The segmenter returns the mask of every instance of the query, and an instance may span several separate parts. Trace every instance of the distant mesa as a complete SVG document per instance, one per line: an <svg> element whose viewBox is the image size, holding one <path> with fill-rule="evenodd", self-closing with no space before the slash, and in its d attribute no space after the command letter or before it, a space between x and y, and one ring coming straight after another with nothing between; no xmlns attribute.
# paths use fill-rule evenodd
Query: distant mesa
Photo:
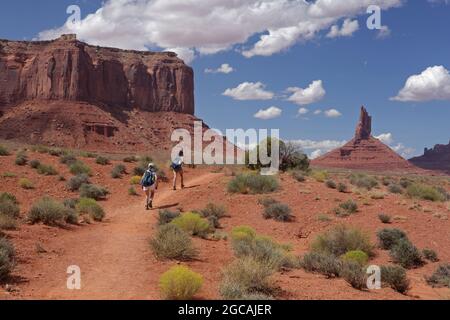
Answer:
<svg viewBox="0 0 450 320"><path fill-rule="evenodd" d="M448 145L439 144L435 146L431 149L425 148L424 155L410 159L409 161L418 167L425 169L442 171L450 175L450 140Z"/></svg>
<svg viewBox="0 0 450 320"><path fill-rule="evenodd" d="M408 171L416 169L413 165L403 158L390 148L379 140L372 136L372 118L364 107L361 107L360 119L357 125L354 138L342 147L334 150L312 161L313 165L321 167L355 169L362 169L383 171L398 170Z"/></svg>

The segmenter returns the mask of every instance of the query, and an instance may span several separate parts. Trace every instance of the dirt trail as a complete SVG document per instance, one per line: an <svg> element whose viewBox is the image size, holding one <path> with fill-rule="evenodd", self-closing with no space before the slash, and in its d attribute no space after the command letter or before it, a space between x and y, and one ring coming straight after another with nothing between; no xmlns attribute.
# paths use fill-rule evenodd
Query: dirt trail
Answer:
<svg viewBox="0 0 450 320"><path fill-rule="evenodd" d="M201 185L221 176L213 173L206 173L188 181L188 188L176 192L167 189L167 185L157 193L155 204L156 208L151 211L144 210L142 197L134 202L116 209L107 208L108 219L104 223L81 228L75 232L69 232L60 237L54 238L54 243L48 244L53 252L58 252L57 257L48 259L35 267L33 278L21 288L21 295L25 298L29 297L35 299L159 299L158 286L158 278L167 268L167 264L156 261L149 248L148 241L154 230L158 209L171 207L175 208L183 199L187 199L192 192L189 186ZM66 270L69 265L76 265L81 268L82 290L67 290L66 285L67 277Z"/></svg>

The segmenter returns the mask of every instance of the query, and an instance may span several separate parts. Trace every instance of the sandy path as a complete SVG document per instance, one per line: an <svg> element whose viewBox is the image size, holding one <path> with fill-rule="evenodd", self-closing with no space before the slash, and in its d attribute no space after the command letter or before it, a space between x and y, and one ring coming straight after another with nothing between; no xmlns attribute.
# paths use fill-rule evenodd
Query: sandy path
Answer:
<svg viewBox="0 0 450 320"><path fill-rule="evenodd" d="M201 185L221 175L207 173L187 181L188 188L177 192L167 189L167 185L158 192L155 202L156 209L149 211L144 210L142 197L132 203L124 205L116 209L107 208L108 219L103 223L81 228L75 232L69 232L60 237L54 238L54 243L48 244L54 252L58 252L57 257L51 257L34 267L34 277L22 287L21 294L24 298L43 299L159 299L158 286L158 278L167 268L167 264L156 261L151 252L148 242L154 230L158 208L176 206L183 199L189 197L192 192L189 186ZM66 270L69 265L78 265L81 269L82 290L68 290L66 286L67 277Z"/></svg>

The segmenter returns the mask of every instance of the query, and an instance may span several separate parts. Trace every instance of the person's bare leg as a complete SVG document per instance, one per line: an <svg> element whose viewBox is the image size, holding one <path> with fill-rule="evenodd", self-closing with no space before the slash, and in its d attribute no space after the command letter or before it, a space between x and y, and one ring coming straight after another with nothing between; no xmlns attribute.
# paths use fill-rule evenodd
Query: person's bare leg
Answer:
<svg viewBox="0 0 450 320"><path fill-rule="evenodd" d="M181 186L182 190L184 187L184 173L182 169L180 172Z"/></svg>
<svg viewBox="0 0 450 320"><path fill-rule="evenodd" d="M174 177L173 178L173 189L176 190L177 177L177 173L174 169L173 173Z"/></svg>
<svg viewBox="0 0 450 320"><path fill-rule="evenodd" d="M153 202L155 194L155 190L153 190L155 189L151 190L149 202L148 201L150 208L153 208Z"/></svg>
<svg viewBox="0 0 450 320"><path fill-rule="evenodd" d="M148 209L149 203L150 194L149 190L145 190L144 193L145 191L146 199L146 209Z"/></svg>

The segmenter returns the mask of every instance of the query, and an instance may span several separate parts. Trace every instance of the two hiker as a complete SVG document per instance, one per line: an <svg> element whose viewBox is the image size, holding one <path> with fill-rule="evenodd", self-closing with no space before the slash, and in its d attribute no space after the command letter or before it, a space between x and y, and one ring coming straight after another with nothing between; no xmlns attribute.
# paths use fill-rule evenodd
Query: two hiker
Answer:
<svg viewBox="0 0 450 320"><path fill-rule="evenodd" d="M154 164L150 163L147 170L146 170L141 179L141 185L146 196L146 204L145 206L146 210L153 208L153 201L156 191L158 187L158 178L156 172L156 168ZM173 161L171 167L173 171L173 190L177 190L177 176L180 175L181 181L181 188L184 189L184 173L183 169L184 161L184 155L183 151L180 151L177 157Z"/></svg>

